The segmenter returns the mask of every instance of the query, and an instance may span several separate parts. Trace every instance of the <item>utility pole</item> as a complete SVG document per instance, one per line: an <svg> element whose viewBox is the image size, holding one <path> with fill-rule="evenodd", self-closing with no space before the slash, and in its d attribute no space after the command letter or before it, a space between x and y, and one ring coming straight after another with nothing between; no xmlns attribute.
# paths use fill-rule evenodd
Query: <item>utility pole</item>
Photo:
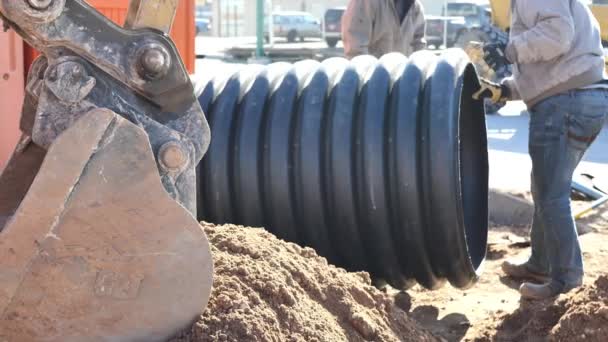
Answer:
<svg viewBox="0 0 608 342"><path fill-rule="evenodd" d="M239 36L238 31L238 8L236 4L232 7L234 7L234 25L233 23L234 31L234 36L237 37Z"/></svg>
<svg viewBox="0 0 608 342"><path fill-rule="evenodd" d="M257 38L256 47L256 57L264 57L264 0L256 0L256 34Z"/></svg>
<svg viewBox="0 0 608 342"><path fill-rule="evenodd" d="M217 28L217 33L218 37L222 37L222 14L223 16L221 5L221 0L216 0L217 2L216 7L217 5L217 18L214 18L214 21L216 21L215 25Z"/></svg>
<svg viewBox="0 0 608 342"><path fill-rule="evenodd" d="M268 42L272 48L274 45L274 18L272 13L273 9L273 7L272 0L268 0L268 24Z"/></svg>
<svg viewBox="0 0 608 342"><path fill-rule="evenodd" d="M444 3L444 17L443 24L444 22L443 37L443 48L446 49L447 49L447 41L448 21L448 0L445 0Z"/></svg>

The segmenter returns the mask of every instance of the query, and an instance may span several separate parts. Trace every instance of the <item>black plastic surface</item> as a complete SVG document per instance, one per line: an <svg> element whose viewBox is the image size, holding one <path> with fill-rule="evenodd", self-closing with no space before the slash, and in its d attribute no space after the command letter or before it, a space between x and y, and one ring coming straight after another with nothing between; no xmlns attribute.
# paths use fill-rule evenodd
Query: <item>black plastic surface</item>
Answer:
<svg viewBox="0 0 608 342"><path fill-rule="evenodd" d="M199 218L216 223L232 223L266 228L280 238L313 248L331 262L352 271L368 271L379 283L386 282L397 288L407 288L416 281L430 289L437 289L447 280L455 287L465 288L474 284L485 255L487 238L488 158L483 104L470 97L478 82L474 69L461 50L449 50L440 57L424 51L409 58L392 53L379 60L369 56L358 57L350 61L336 57L322 63L307 61L294 64L278 63L264 68L249 66L234 75L214 77L198 97L212 128L212 144L200 167L200 195Z"/></svg>

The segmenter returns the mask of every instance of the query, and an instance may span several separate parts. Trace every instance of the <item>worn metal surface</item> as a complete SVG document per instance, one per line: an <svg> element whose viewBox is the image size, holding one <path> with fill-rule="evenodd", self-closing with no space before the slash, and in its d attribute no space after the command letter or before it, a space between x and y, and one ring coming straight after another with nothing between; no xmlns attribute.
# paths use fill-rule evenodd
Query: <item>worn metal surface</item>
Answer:
<svg viewBox="0 0 608 342"><path fill-rule="evenodd" d="M188 157L188 163L181 168L179 172L170 172L159 165L158 169L168 192L179 202L192 212L196 212L195 174L194 169L206 150L210 139L209 128L198 102L192 103L190 108L178 116L168 112L162 112L154 105L133 93L130 89L78 56L70 55L70 51L60 48L47 50L45 77L33 92L28 92L37 104L32 133L33 142L47 149L57 137L83 115L93 108L108 108L144 129L148 134L151 146L156 156L163 144L174 142L181 144Z"/></svg>
<svg viewBox="0 0 608 342"><path fill-rule="evenodd" d="M168 196L161 183L146 133L140 128L108 110L93 110L85 115L61 135L53 144L21 205L0 235L0 340L5 341L162 341L188 325L205 306L211 290L212 263L209 246L202 228L188 212Z"/></svg>
<svg viewBox="0 0 608 342"><path fill-rule="evenodd" d="M169 34L174 20L178 4L178 0L131 0L124 27L130 29L153 28Z"/></svg>
<svg viewBox="0 0 608 342"><path fill-rule="evenodd" d="M159 164L158 169L168 192L177 200L194 213L196 209L195 176L194 168L205 152L210 140L208 125L200 107L194 96L190 80L170 39L156 31L132 31L119 28L80 0L55 0L44 6L30 6L27 1L1 1L0 10L20 33L45 54L33 64L26 90L27 99L23 109L21 126L24 133L31 136L34 142L47 149L57 136L92 108L109 108L148 131L153 149L156 154L161 145L174 141L182 145L188 161L178 172L168 170ZM139 2L138 9L148 6L154 2Z"/></svg>
<svg viewBox="0 0 608 342"><path fill-rule="evenodd" d="M82 0L54 0L48 8L41 10L30 7L25 0L0 0L0 11L19 32L21 36L37 49L44 53L50 47L63 46L91 62L110 75L160 107L164 111L174 112L178 115L189 108L194 101L193 90L186 70L174 44L169 37L152 30L128 30L117 26L95 10ZM144 46L152 44L162 46L167 52L170 58L170 63L164 77L149 79L142 77L138 71L140 61L136 57Z"/></svg>
<svg viewBox="0 0 608 342"><path fill-rule="evenodd" d="M197 209L195 168L206 151L210 139L209 128L185 70L172 42L161 32L154 30L129 31L116 26L80 0L0 0L0 12L14 29L44 54L33 63L27 82L21 121L23 139L0 178L0 341L162 341L190 324L205 306L211 290L212 262L206 236L194 218Z"/></svg>
<svg viewBox="0 0 608 342"><path fill-rule="evenodd" d="M379 60L370 56L361 56L349 61L338 57L323 62L305 61L294 64L278 63L267 67L249 66L234 73L225 72L210 78L199 97L202 106L208 114L214 139L199 169L201 204L198 216L208 222L263 226L283 239L312 247L332 263L353 271L368 271L380 282L388 282L397 288L408 288L415 281L433 290L447 281L459 288L469 287L477 280L485 254L488 223L488 157L483 104L470 96L478 81L473 65L461 50L449 50L441 57L429 52L418 52L409 59L399 54L389 54Z"/></svg>
<svg viewBox="0 0 608 342"><path fill-rule="evenodd" d="M46 154L45 150L33 144L28 144L25 137L20 140L24 144L20 151L15 151L0 176L0 231L1 233L6 222L13 216L23 199L35 177Z"/></svg>

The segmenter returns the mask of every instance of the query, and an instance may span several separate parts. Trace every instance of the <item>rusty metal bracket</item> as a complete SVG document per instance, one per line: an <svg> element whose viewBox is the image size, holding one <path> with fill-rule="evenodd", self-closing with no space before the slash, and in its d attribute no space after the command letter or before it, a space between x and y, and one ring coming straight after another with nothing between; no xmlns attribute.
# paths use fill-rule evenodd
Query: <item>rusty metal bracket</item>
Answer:
<svg viewBox="0 0 608 342"><path fill-rule="evenodd" d="M196 166L206 151L210 141L210 131L202 110L195 96L189 76L171 39L161 31L169 31L178 1L170 0L133 1L127 22L128 29L117 26L82 0L0 0L0 15L26 40L44 54L32 64L26 87L26 101L22 111L21 130L37 146L47 149L85 114L96 108L107 108L145 130L155 156L162 183L169 194L192 213L196 213ZM155 10L159 13L151 18L145 14Z"/></svg>
<svg viewBox="0 0 608 342"><path fill-rule="evenodd" d="M148 101L132 92L130 88L123 85L84 59L63 48L47 49L47 55L36 62L28 81L28 95L37 106L24 111L23 117L27 118L29 129L23 131L31 135L34 143L46 149L65 131L86 113L95 108L107 108L142 128L146 131L157 160L158 170L167 192L176 200L192 212L196 212L195 173L196 166L206 151L210 141L210 134L208 125L198 102L191 103L189 108L178 116L161 111Z"/></svg>
<svg viewBox="0 0 608 342"><path fill-rule="evenodd" d="M212 286L212 258L204 232L195 220L197 206L196 167L207 149L210 139L209 128L187 72L170 38L160 31L163 21L170 27L169 15L151 27L134 30L119 28L81 0L0 0L0 17L43 54L31 66L26 85L26 97L21 119L22 139L0 178L0 341L67 340L164 341L189 325L206 305ZM180 313L171 312L174 303L180 304Z"/></svg>
<svg viewBox="0 0 608 342"><path fill-rule="evenodd" d="M0 12L29 44L43 52L52 47L63 46L88 60L119 81L131 88L166 112L180 113L188 109L195 100L191 83L186 69L173 42L164 34L155 30L169 28L172 21L171 7L169 2L163 16L159 15L148 21L141 17L152 9L144 10L141 5L128 22L132 28L139 28L148 23L155 29L147 29L131 30L117 26L82 0L0 0Z"/></svg>

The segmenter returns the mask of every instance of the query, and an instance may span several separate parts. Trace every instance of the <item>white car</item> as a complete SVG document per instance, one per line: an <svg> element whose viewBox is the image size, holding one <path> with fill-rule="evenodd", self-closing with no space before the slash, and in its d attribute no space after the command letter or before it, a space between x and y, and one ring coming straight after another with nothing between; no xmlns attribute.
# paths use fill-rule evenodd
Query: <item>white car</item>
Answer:
<svg viewBox="0 0 608 342"><path fill-rule="evenodd" d="M288 42L294 42L299 38L302 42L307 38L322 38L322 32L320 20L309 13L305 12L287 11L275 12L272 14L273 22L273 33L274 37L286 38ZM264 25L266 38L268 41L268 25Z"/></svg>

